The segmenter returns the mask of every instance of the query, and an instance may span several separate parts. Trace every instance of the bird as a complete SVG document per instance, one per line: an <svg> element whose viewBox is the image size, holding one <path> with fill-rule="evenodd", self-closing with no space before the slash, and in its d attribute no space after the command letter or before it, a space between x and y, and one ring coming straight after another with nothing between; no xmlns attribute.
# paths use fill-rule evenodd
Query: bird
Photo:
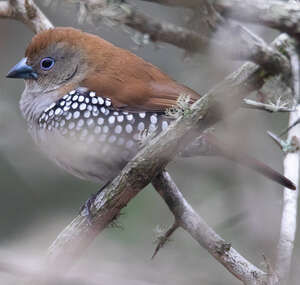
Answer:
<svg viewBox="0 0 300 285"><path fill-rule="evenodd" d="M118 175L127 162L134 157L141 147L141 133L146 132L156 135L167 129L174 119L166 114L166 110L173 108L181 94L187 94L192 104L202 96L190 88L172 79L158 68L127 50L118 47L98 36L69 27L57 27L38 33L33 37L26 50L24 58L8 72L7 78L21 78L25 80L25 87L20 100L20 109L27 123L29 131L36 143L47 156L68 172L80 178L106 184ZM182 151L181 155L187 157L197 154L200 145L207 144L210 153L214 155L220 155L241 163L253 169L290 189L295 189L295 185L288 179L265 164L245 154L237 154L220 142L213 134L198 137L187 149Z"/></svg>

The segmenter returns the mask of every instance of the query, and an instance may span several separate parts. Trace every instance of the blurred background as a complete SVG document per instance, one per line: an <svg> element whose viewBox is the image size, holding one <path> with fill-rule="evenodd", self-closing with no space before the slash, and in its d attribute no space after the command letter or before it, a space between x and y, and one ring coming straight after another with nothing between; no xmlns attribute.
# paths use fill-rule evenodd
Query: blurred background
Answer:
<svg viewBox="0 0 300 285"><path fill-rule="evenodd" d="M0 173L0 259L24 261L27 266L34 266L43 257L48 247L58 234L78 213L80 207L92 193L96 192L100 185L82 181L64 172L47 159L34 144L26 129L26 125L19 110L18 102L25 83L21 81L5 79L8 70L22 58L26 47L33 35L29 29L18 21L0 19ZM171 241L160 251L155 259L150 260L155 247L153 242L157 228L172 225L173 218L163 201L149 185L124 209L118 221L119 227L105 229L74 267L72 273L88 278L100 284L173 284L240 284L237 280L233 277L186 233L181 230L176 231ZM281 187L252 171L220 158L199 157L185 160L176 160L169 165L168 170L194 209L224 238L249 260L264 268L263 255L274 261L280 224L281 202ZM173 78L202 94L242 63L227 60L220 50L212 53L210 49L200 55L187 55L181 50L168 44L151 44L140 45L136 42L142 35L121 26L115 26L78 24L76 5L45 5L44 1L35 1L55 26L71 26L97 34L117 45L131 51L158 66ZM266 134L267 129L278 133L287 126L287 115L280 113L270 114L262 111L240 110L231 117L217 126L214 134L236 146L241 146L254 156L282 172L282 153ZM156 18L183 25L188 14L184 10L131 1L144 12ZM291 284L299 284L300 239L298 234L293 263ZM250 26L268 41L276 36L276 32ZM0 284L15 284L15 278L0 272Z"/></svg>

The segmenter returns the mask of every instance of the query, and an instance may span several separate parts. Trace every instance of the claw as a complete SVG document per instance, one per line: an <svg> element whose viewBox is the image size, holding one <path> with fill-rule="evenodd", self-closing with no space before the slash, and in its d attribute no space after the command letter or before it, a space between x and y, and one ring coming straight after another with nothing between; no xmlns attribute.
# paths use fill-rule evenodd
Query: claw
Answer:
<svg viewBox="0 0 300 285"><path fill-rule="evenodd" d="M88 224L91 226L92 224L93 214L92 216L91 208L96 198L106 187L111 181L108 181L100 188L96 194L92 194L88 200L81 206L80 211L81 215L87 217Z"/></svg>

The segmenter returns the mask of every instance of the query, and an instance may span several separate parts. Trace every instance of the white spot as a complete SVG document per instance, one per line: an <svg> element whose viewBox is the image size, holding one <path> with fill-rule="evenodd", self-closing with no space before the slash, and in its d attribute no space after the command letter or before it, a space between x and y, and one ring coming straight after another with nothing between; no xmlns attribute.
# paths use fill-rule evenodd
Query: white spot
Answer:
<svg viewBox="0 0 300 285"><path fill-rule="evenodd" d="M138 129L139 131L143 131L145 128L145 124L142 122L141 121L138 125Z"/></svg>
<svg viewBox="0 0 300 285"><path fill-rule="evenodd" d="M40 118L40 120L43 120L45 118L46 114L44 112Z"/></svg>
<svg viewBox="0 0 300 285"><path fill-rule="evenodd" d="M104 99L102 97L98 97L98 101L100 105L104 104Z"/></svg>
<svg viewBox="0 0 300 285"><path fill-rule="evenodd" d="M87 126L90 126L94 124L94 120L91 118L87 120Z"/></svg>
<svg viewBox="0 0 300 285"><path fill-rule="evenodd" d="M55 111L55 115L58 116L62 114L63 112L63 110L61 108L57 108Z"/></svg>
<svg viewBox="0 0 300 285"><path fill-rule="evenodd" d="M71 105L72 103L72 101L68 101L66 104L67 107Z"/></svg>
<svg viewBox="0 0 300 285"><path fill-rule="evenodd" d="M60 106L64 106L66 102L64 100L60 102Z"/></svg>
<svg viewBox="0 0 300 285"><path fill-rule="evenodd" d="M64 112L65 112L69 111L70 107L66 106L63 108Z"/></svg>
<svg viewBox="0 0 300 285"><path fill-rule="evenodd" d="M69 112L66 117L67 120L70 120L72 116L72 114L73 113Z"/></svg>
<svg viewBox="0 0 300 285"><path fill-rule="evenodd" d="M81 103L79 107L80 110L82 111L86 109L86 104L85 103Z"/></svg>
<svg viewBox="0 0 300 285"><path fill-rule="evenodd" d="M149 130L150 132L154 132L157 128L154 124L150 124L149 126Z"/></svg>
<svg viewBox="0 0 300 285"><path fill-rule="evenodd" d="M126 148L132 148L134 146L134 142L131 140L129 140L126 144Z"/></svg>
<svg viewBox="0 0 300 285"><path fill-rule="evenodd" d="M101 133L101 127L100 126L96 126L94 130L94 133L97 134Z"/></svg>
<svg viewBox="0 0 300 285"><path fill-rule="evenodd" d="M157 122L157 116L155 115L151 115L150 120L152 124L156 124Z"/></svg>
<svg viewBox="0 0 300 285"><path fill-rule="evenodd" d="M98 118L97 122L100 126L101 125L104 123L104 119L100 117L101 118Z"/></svg>
<svg viewBox="0 0 300 285"><path fill-rule="evenodd" d="M118 116L119 114L119 112L115 111L114 110L113 115Z"/></svg>
<svg viewBox="0 0 300 285"><path fill-rule="evenodd" d="M73 118L76 119L80 117L80 112L79 111L75 111L73 115Z"/></svg>
<svg viewBox="0 0 300 285"><path fill-rule="evenodd" d="M123 115L119 115L117 118L118 123L119 122L123 122L124 118L124 116Z"/></svg>
<svg viewBox="0 0 300 285"><path fill-rule="evenodd" d="M163 121L162 124L162 130L165 130L168 126L168 122L167 121Z"/></svg>
<svg viewBox="0 0 300 285"><path fill-rule="evenodd" d="M70 95L74 95L76 92L76 90L73 90L69 92Z"/></svg>
<svg viewBox="0 0 300 285"><path fill-rule="evenodd" d="M127 124L125 128L125 129L127 133L131 133L133 131L133 127L129 124Z"/></svg>
<svg viewBox="0 0 300 285"><path fill-rule="evenodd" d="M121 112L125 115L128 115L128 112L126 111Z"/></svg>
<svg viewBox="0 0 300 285"><path fill-rule="evenodd" d="M111 143L115 142L116 140L117 139L115 135L113 135L109 137L108 142Z"/></svg>
<svg viewBox="0 0 300 285"><path fill-rule="evenodd" d="M105 125L103 128L103 132L106 133L108 133L109 130L108 126Z"/></svg>
<svg viewBox="0 0 300 285"><path fill-rule="evenodd" d="M98 106L93 106L93 108L92 112L93 116L97 117L99 115L99 111L97 107Z"/></svg>
<svg viewBox="0 0 300 285"><path fill-rule="evenodd" d="M69 94L67 94L62 97L63 99L67 99L69 96Z"/></svg>
<svg viewBox="0 0 300 285"><path fill-rule="evenodd" d="M49 117L46 113L45 117L45 121L47 121Z"/></svg>
<svg viewBox="0 0 300 285"><path fill-rule="evenodd" d="M94 104L97 104L98 102L97 98L93 97L91 101L93 105Z"/></svg>
<svg viewBox="0 0 300 285"><path fill-rule="evenodd" d="M93 91L92 91L89 93L90 97L93 97L97 94Z"/></svg>
<svg viewBox="0 0 300 285"><path fill-rule="evenodd" d="M86 99L85 97L85 102L88 104L90 100L88 97Z"/></svg>
<svg viewBox="0 0 300 285"><path fill-rule="evenodd" d="M120 134L122 131L122 127L119 125L118 124L115 128L115 130L114 130L116 134Z"/></svg>
<svg viewBox="0 0 300 285"><path fill-rule="evenodd" d="M49 114L50 117L53 116L54 112L53 109L51 109L48 114Z"/></svg>
<svg viewBox="0 0 300 285"><path fill-rule="evenodd" d="M68 95L68 97L64 100L69 101L73 98L72 97Z"/></svg>
<svg viewBox="0 0 300 285"><path fill-rule="evenodd" d="M107 107L111 106L111 101L108 99L105 100L105 104Z"/></svg>
<svg viewBox="0 0 300 285"><path fill-rule="evenodd" d="M72 100L75 101L77 101L78 97L78 95L74 95L76 96L73 96Z"/></svg>
<svg viewBox="0 0 300 285"><path fill-rule="evenodd" d="M126 115L128 116L126 117L128 121L134 120L133 119L133 115L132 114L128 114L130 115Z"/></svg>
<svg viewBox="0 0 300 285"><path fill-rule="evenodd" d="M107 110L105 107L101 107L101 112L104 114L106 114Z"/></svg>
<svg viewBox="0 0 300 285"><path fill-rule="evenodd" d="M60 127L63 127L65 124L65 120L63 118L60 122Z"/></svg>
<svg viewBox="0 0 300 285"><path fill-rule="evenodd" d="M92 105L87 105L87 110L92 111L93 107L92 109Z"/></svg>
<svg viewBox="0 0 300 285"><path fill-rule="evenodd" d="M51 125L48 125L47 129L48 129L50 132L52 128Z"/></svg>
<svg viewBox="0 0 300 285"><path fill-rule="evenodd" d="M80 95L78 99L78 103L79 101L80 103L84 101L84 96L82 95Z"/></svg>
<svg viewBox="0 0 300 285"><path fill-rule="evenodd" d="M72 105L73 110L74 109L77 109L78 105L77 101L76 103L75 101Z"/></svg>
<svg viewBox="0 0 300 285"><path fill-rule="evenodd" d="M85 111L84 113L84 117L87 118L89 118L91 114L90 111Z"/></svg>
<svg viewBox="0 0 300 285"><path fill-rule="evenodd" d="M74 122L70 122L68 126L69 130L71 130L75 127L75 123Z"/></svg>
<svg viewBox="0 0 300 285"><path fill-rule="evenodd" d="M80 119L77 123L77 129L80 129L84 124L84 120L82 119Z"/></svg>
<svg viewBox="0 0 300 285"><path fill-rule="evenodd" d="M112 124L115 122L115 117L114 116L110 116L108 119L108 121L111 125Z"/></svg>
<svg viewBox="0 0 300 285"><path fill-rule="evenodd" d="M139 117L141 118L145 118L146 114L145 112L141 112L140 114L139 112Z"/></svg>

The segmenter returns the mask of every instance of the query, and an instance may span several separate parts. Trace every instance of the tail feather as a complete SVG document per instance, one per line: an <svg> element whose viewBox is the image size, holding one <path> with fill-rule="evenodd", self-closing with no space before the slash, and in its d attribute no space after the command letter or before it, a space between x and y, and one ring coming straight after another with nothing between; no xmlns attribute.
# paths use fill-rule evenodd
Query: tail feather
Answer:
<svg viewBox="0 0 300 285"><path fill-rule="evenodd" d="M206 145L208 151L207 155L219 155L224 157L230 160L238 163L256 171L257 172L287 188L295 190L296 188L293 182L281 174L264 163L242 152L234 150L230 147L226 146L221 142L212 134L204 134L199 142L200 146ZM195 142L192 147L185 152L183 152L183 156L192 156L193 152L195 156L196 146ZM198 154L203 154L203 150L202 148Z"/></svg>

